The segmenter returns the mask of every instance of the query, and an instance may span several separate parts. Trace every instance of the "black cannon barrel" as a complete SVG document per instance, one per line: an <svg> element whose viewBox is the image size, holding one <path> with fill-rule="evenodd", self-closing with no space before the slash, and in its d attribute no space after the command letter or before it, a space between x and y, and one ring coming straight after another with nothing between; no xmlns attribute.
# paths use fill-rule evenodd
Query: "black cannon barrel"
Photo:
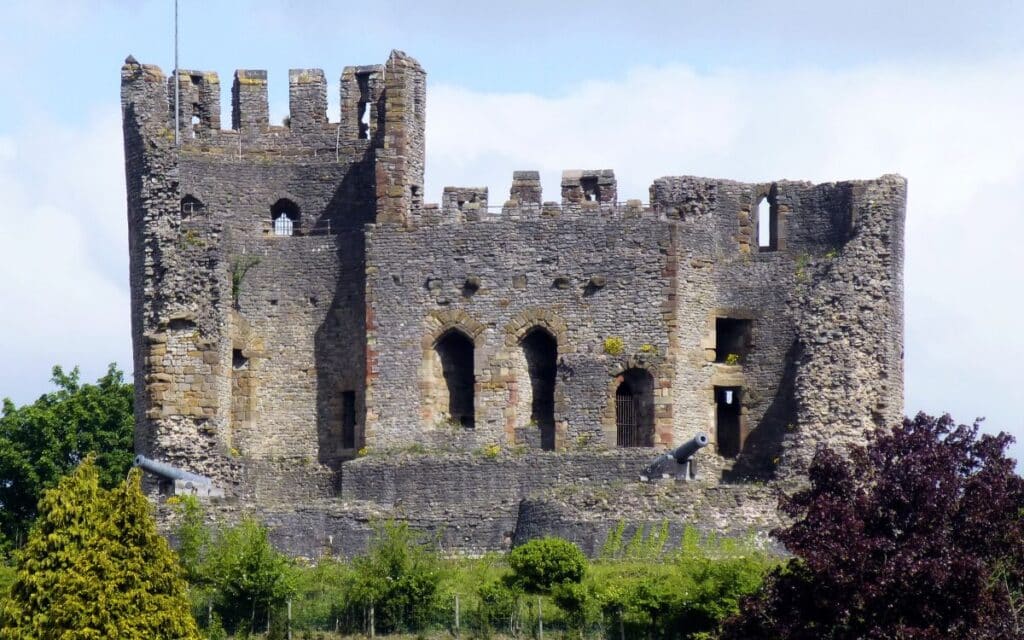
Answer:
<svg viewBox="0 0 1024 640"><path fill-rule="evenodd" d="M683 464L701 449L709 444L709 439L706 433L701 432L691 439L681 445L673 451L671 455L678 463Z"/></svg>
<svg viewBox="0 0 1024 640"><path fill-rule="evenodd" d="M134 462L135 466L153 474L169 480L183 480L207 484L212 484L212 480L204 476L186 471L165 463L158 462L147 458L141 455L137 455Z"/></svg>

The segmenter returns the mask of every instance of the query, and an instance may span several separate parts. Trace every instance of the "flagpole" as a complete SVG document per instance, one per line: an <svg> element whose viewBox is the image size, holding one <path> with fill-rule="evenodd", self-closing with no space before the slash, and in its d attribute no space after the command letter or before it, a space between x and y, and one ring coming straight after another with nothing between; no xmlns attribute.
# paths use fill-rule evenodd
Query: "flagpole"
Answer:
<svg viewBox="0 0 1024 640"><path fill-rule="evenodd" d="M178 51L178 0L174 0L174 81L175 91L174 95L175 123L175 146L179 146L180 128L180 89Z"/></svg>

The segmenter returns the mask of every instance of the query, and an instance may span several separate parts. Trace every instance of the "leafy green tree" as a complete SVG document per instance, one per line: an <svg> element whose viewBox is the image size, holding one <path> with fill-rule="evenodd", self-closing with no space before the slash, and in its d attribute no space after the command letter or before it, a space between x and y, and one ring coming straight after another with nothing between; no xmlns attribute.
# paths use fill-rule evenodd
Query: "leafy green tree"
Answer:
<svg viewBox="0 0 1024 640"><path fill-rule="evenodd" d="M555 586L565 583L580 583L584 577L587 565L586 557L577 545L569 541L553 537L546 537L529 541L513 550L508 557L508 563L511 570L510 581L528 593L541 594L549 594Z"/></svg>
<svg viewBox="0 0 1024 640"><path fill-rule="evenodd" d="M133 386L124 382L122 373L111 363L106 374L94 384L81 384L77 367L67 374L59 367L54 367L52 380L57 389L42 396L32 404L18 407L5 398L0 416L0 545L17 546L23 541L37 512L37 505L44 490L52 487L89 454L94 454L101 488L112 488L123 480L132 462L133 440Z"/></svg>
<svg viewBox="0 0 1024 640"><path fill-rule="evenodd" d="M201 573L213 590L216 609L227 629L252 628L266 621L269 612L283 605L295 591L297 578L291 559L273 548L266 528L252 518L246 518L237 525L220 530L213 541L202 566Z"/></svg>
<svg viewBox="0 0 1024 640"><path fill-rule="evenodd" d="M157 531L149 504L141 490L139 473L135 471L110 492L101 488L99 470L90 456L70 475L62 479L55 489L46 490L40 504L40 515L18 557L18 571L11 593L0 612L0 640L97 640L116 637L120 640L198 640L199 636L189 610L186 587L175 555Z"/></svg>

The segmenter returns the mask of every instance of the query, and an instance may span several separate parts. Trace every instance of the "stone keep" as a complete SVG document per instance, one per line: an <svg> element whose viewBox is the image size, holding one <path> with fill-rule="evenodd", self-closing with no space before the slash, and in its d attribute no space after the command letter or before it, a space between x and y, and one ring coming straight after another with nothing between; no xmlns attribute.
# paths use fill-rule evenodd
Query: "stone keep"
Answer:
<svg viewBox="0 0 1024 640"><path fill-rule="evenodd" d="M706 431L713 443L701 453L702 480L681 491L698 491L707 514L682 514L700 522L761 527L771 498L759 498L762 483L796 477L820 443L843 446L902 415L904 179L897 177L823 184L783 181L753 184L685 176L654 179L648 203L619 200L612 170L565 170L559 202L544 201L537 171L515 171L508 200L491 205L486 187L445 187L440 205L424 203L425 72L413 58L394 50L384 65L345 67L340 78L340 120L328 118L325 75L317 68L289 72L290 115L281 126L269 122L266 71L236 70L231 86L231 129L221 128L221 84L217 73L181 70L175 77L129 57L121 70L130 247L137 453L213 478L228 493L222 508L256 510L274 525L278 540L298 554L355 550L374 516L402 517L428 530L465 521L466 530L444 534L455 548L486 550L553 529L582 541L600 534L599 517L537 496L553 488L632 482L651 454ZM174 83L179 91L180 144L175 144ZM756 506L737 514L728 510L745 499Z"/></svg>

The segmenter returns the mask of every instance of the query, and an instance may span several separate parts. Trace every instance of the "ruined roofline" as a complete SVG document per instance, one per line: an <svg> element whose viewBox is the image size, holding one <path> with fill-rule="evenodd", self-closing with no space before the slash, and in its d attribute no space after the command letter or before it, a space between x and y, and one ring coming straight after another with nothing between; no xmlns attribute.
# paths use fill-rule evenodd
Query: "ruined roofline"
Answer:
<svg viewBox="0 0 1024 640"><path fill-rule="evenodd" d="M179 69L178 82L181 130L188 133L182 139L203 138L238 135L253 136L273 131L278 133L327 131L345 141L374 138L383 124L383 96L389 67L399 73L410 71L426 75L418 61L399 51L392 51L386 64L345 66L339 78L340 110L337 120L330 120L327 111L328 82L322 69L290 69L288 74L289 92L289 114L282 126L269 123L268 75L265 70L241 69L234 71L231 91L231 128L222 128L221 117L222 102L220 77L217 72L186 69ZM166 85L166 110L164 114L149 114L174 125L174 74L167 75L158 65L142 64L129 55L121 69L122 101L127 106L140 91L148 93ZM199 120L193 125L193 116Z"/></svg>
<svg viewBox="0 0 1024 640"><path fill-rule="evenodd" d="M617 200L617 186L613 170L563 170L561 181L561 201L544 200L539 171L514 171L508 199L501 204L491 203L488 187L444 186L441 202L425 204L418 220L423 223L499 222L505 220L562 217L578 217L582 219L605 220L640 218L650 220L680 220L683 216L674 208L678 203L671 193L680 186L707 189L729 187L749 193L752 201L772 197L771 192L826 188L851 188L892 181L905 184L905 178L896 174L885 174L874 179L850 180L816 183L808 181L779 180L768 182L749 182L693 176L664 176L657 179L649 186L650 202L637 199Z"/></svg>

